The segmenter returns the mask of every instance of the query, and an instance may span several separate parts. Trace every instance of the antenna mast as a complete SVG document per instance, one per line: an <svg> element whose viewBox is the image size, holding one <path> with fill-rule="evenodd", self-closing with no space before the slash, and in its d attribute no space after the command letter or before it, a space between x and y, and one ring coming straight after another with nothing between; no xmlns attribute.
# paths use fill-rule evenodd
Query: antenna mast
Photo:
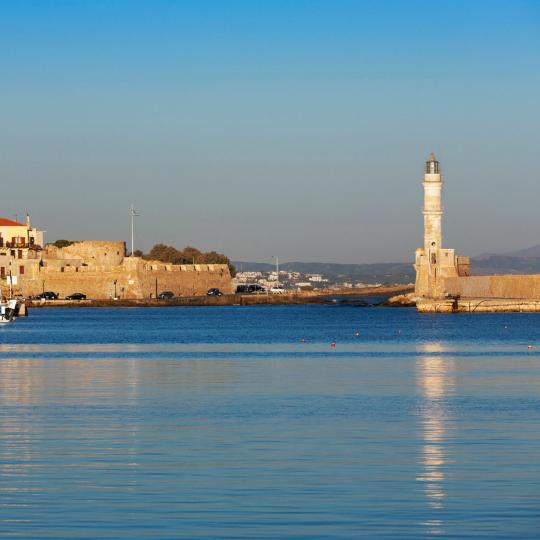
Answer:
<svg viewBox="0 0 540 540"><path fill-rule="evenodd" d="M136 217L140 215L135 209L133 203L130 208L131 226L131 255L133 258L134 250L134 217Z"/></svg>

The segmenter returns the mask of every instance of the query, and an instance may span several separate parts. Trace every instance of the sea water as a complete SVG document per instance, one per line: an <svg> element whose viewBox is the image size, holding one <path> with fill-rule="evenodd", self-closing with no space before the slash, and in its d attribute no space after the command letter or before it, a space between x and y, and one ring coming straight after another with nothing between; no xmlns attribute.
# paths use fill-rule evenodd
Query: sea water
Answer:
<svg viewBox="0 0 540 540"><path fill-rule="evenodd" d="M34 309L29 317L0 328L0 537L39 538L426 538L540 538L540 314L427 315L405 308L366 308L338 305L106 309Z"/></svg>

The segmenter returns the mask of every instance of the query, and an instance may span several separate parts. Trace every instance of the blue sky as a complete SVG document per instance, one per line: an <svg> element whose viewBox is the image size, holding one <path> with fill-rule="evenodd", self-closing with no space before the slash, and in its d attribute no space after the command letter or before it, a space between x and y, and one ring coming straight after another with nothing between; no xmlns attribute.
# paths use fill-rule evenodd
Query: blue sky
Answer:
<svg viewBox="0 0 540 540"><path fill-rule="evenodd" d="M47 238L129 238L129 205L133 202L142 214L137 220L136 244L147 249L156 241L223 251L235 259L269 261L276 254L283 260L351 262L407 261L422 242L421 181L423 162L432 149L440 158L445 179L444 243L466 254L516 249L540 243L540 180L537 156L540 145L540 3L535 1L224 1L0 1L0 170L2 185L1 213L9 218L30 211L36 224L47 230Z"/></svg>

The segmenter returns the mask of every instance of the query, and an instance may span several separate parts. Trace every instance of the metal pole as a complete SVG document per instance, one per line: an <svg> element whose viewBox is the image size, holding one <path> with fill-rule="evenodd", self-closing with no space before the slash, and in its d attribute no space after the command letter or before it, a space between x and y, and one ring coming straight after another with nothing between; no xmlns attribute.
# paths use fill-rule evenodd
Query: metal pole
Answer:
<svg viewBox="0 0 540 540"><path fill-rule="evenodd" d="M133 256L134 250L134 213L135 213L133 204L132 206L131 204L130 212L131 218L131 256Z"/></svg>
<svg viewBox="0 0 540 540"><path fill-rule="evenodd" d="M133 256L134 250L134 217L141 215L137 213L135 209L133 203L130 208L131 224L131 256Z"/></svg>

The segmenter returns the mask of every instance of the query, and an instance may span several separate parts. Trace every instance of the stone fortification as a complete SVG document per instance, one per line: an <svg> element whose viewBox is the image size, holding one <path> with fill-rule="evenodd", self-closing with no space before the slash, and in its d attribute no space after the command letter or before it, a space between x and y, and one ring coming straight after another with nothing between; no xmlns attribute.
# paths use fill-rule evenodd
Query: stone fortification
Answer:
<svg viewBox="0 0 540 540"><path fill-rule="evenodd" d="M233 293L234 289L228 265L224 264L209 264L179 265L167 264L156 261L148 261L140 260L138 267L138 277L142 298L155 297L156 290L160 292L166 290L172 291L178 296L187 296L204 295L211 288L218 288L225 294Z"/></svg>
<svg viewBox="0 0 540 540"><path fill-rule="evenodd" d="M74 242L70 245L62 248L59 248L52 244L46 246L43 252L43 259L51 262L58 260L60 265L65 260L72 260L74 264L78 261L99 266L116 266L121 265L124 259L126 249L124 241L112 241L86 240Z"/></svg>
<svg viewBox="0 0 540 540"><path fill-rule="evenodd" d="M453 297L473 298L514 299L535 299L540 300L540 274L533 275L505 275L475 276L451 278L445 280L445 287L447 294Z"/></svg>
<svg viewBox="0 0 540 540"><path fill-rule="evenodd" d="M145 260L139 257L125 257L125 243L120 241L80 241L63 248L50 245L43 249L40 259L24 260L25 272L18 278L17 291L26 296L39 294L45 290L59 293L61 298L76 292L80 292L93 299L109 299L115 297L129 299L155 298L156 294L168 290L178 296L205 295L209 288L217 287L225 293L233 293L233 285L228 266L224 264L177 265Z"/></svg>

